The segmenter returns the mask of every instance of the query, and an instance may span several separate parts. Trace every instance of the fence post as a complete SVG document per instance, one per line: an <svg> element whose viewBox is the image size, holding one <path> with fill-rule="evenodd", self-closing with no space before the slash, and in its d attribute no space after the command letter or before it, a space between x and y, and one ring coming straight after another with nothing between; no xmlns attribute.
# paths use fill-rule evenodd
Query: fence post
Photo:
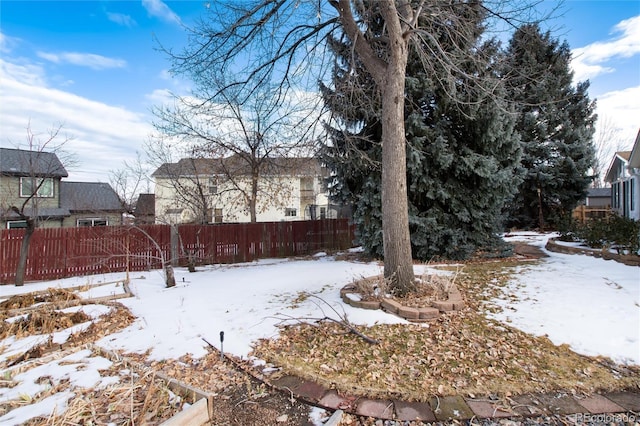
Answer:
<svg viewBox="0 0 640 426"><path fill-rule="evenodd" d="M179 264L178 254L179 246L179 239L178 227L174 224L170 224L170 247L171 265L177 267Z"/></svg>

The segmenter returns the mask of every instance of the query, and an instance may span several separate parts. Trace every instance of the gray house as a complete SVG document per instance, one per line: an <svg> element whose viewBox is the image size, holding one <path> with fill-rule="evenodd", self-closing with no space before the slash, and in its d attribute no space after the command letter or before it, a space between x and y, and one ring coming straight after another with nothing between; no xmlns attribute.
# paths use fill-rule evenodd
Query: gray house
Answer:
<svg viewBox="0 0 640 426"><path fill-rule="evenodd" d="M605 180L611 184L612 191L611 196L611 204L612 208L618 215L636 220L640 220L640 130L631 151L622 151L615 154L613 159L606 174Z"/></svg>
<svg viewBox="0 0 640 426"><path fill-rule="evenodd" d="M69 216L64 218L62 226L69 227L122 225L122 216L125 210L118 196L109 183L89 182L75 182L61 181L60 194L60 205L69 211Z"/></svg>
<svg viewBox="0 0 640 426"><path fill-rule="evenodd" d="M587 196L584 203L586 207L599 208L606 208L610 207L611 203L611 188L589 188L588 191Z"/></svg>
<svg viewBox="0 0 640 426"><path fill-rule="evenodd" d="M119 225L124 211L117 195L108 183L65 182L61 180L69 175L55 153L4 148L0 148L0 229L24 228L27 224L18 213L37 219L41 227L61 227L84 226Z"/></svg>

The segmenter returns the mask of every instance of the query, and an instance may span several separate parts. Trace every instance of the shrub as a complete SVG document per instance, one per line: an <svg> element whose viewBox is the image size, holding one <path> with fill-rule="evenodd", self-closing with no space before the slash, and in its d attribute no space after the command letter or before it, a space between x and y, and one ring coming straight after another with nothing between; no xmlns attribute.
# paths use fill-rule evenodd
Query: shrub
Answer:
<svg viewBox="0 0 640 426"><path fill-rule="evenodd" d="M640 254L640 222L628 218L617 216L613 216L609 222L609 232L608 237L612 246L616 248L619 254Z"/></svg>
<svg viewBox="0 0 640 426"><path fill-rule="evenodd" d="M612 247L620 254L640 254L640 222L631 219L615 215L608 218L598 219L591 220L584 224L577 224L574 231L567 232L563 239L568 241L568 237L574 235L579 239L585 242L589 247L596 248Z"/></svg>

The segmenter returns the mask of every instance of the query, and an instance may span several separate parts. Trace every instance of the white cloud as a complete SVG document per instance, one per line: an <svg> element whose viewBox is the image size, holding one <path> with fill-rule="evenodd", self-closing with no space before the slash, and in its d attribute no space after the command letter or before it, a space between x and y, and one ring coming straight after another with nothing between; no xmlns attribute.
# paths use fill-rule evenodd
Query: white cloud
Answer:
<svg viewBox="0 0 640 426"><path fill-rule="evenodd" d="M7 45L7 36L0 32L0 52L5 52L5 53L9 51L9 49Z"/></svg>
<svg viewBox="0 0 640 426"><path fill-rule="evenodd" d="M181 25L182 23L178 15L171 10L162 0L142 0L142 6L146 9L150 16L154 16L171 23L175 23Z"/></svg>
<svg viewBox="0 0 640 426"><path fill-rule="evenodd" d="M43 69L40 66L32 64L20 64L8 62L0 59L0 75L2 83L1 88L13 80L22 83L26 85L43 86L45 85L45 77Z"/></svg>
<svg viewBox="0 0 640 426"><path fill-rule="evenodd" d="M604 73L609 73L614 71L613 67L604 65L603 64L616 58L626 58L631 57L640 53L640 15L620 22L613 29L612 34L619 34L606 41L599 41L586 46L574 49L572 65L575 73L575 81L582 81L593 78Z"/></svg>
<svg viewBox="0 0 640 426"><path fill-rule="evenodd" d="M173 95L169 89L155 89L152 93L145 95L146 99L150 101L151 104L159 106L165 105L173 102Z"/></svg>
<svg viewBox="0 0 640 426"><path fill-rule="evenodd" d="M640 127L640 90L640 86L636 86L621 90L610 92L600 96L597 100L597 113L600 118L597 122L603 122L605 118L610 121L616 127L620 129L620 141L622 144L622 149L631 149L636 136Z"/></svg>
<svg viewBox="0 0 640 426"><path fill-rule="evenodd" d="M170 71L166 69L164 69L159 73L159 77L164 80L170 81L173 77Z"/></svg>
<svg viewBox="0 0 640 426"><path fill-rule="evenodd" d="M133 160L136 150L143 151L141 147L153 130L146 117L122 108L114 107L47 86L41 70L37 66L16 64L0 59L0 127L2 131L1 146L26 148L26 130L29 126L34 134L44 134L62 124L61 139L55 143L62 143L67 134L70 139L64 146L64 150L77 155L80 164L78 170L71 169L69 180L98 181L106 182L109 178L109 171L122 168L124 160Z"/></svg>
<svg viewBox="0 0 640 426"><path fill-rule="evenodd" d="M137 22L129 15L117 13L107 12L106 14L108 19L113 22L119 25L125 26L130 28L137 25Z"/></svg>
<svg viewBox="0 0 640 426"><path fill-rule="evenodd" d="M127 64L125 60L114 58L110 58L95 54L72 52L50 53L40 51L36 54L41 58L58 64L63 63L67 63L75 65L88 67L95 70L99 70L111 68L124 68Z"/></svg>
<svg viewBox="0 0 640 426"><path fill-rule="evenodd" d="M0 52L5 53L9 53L13 48L20 40L18 38L10 37L5 34L1 32L0 33Z"/></svg>

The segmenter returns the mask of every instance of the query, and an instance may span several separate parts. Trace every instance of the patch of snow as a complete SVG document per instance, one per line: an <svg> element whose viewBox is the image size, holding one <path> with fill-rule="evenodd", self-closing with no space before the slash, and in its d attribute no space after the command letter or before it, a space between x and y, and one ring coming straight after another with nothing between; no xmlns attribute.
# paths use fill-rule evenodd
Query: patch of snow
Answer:
<svg viewBox="0 0 640 426"><path fill-rule="evenodd" d="M96 343L106 349L140 353L150 350L152 360L176 359L188 353L199 358L209 352L203 338L219 346L219 331L225 331L224 352L247 358L253 343L259 339L276 337L283 316L295 318L332 316L334 309L355 324L407 323L402 319L378 310L355 309L341 300L339 290L356 279L382 274L382 267L375 262L365 263L338 261L331 255L313 259L267 259L235 265L213 265L199 268L194 274L183 268L175 268L177 286L165 289L162 271L132 272L130 285L135 297L120 300L138 319L129 327L101 339ZM505 240L525 242L541 248L549 257L522 267L507 286L504 293L517 296L494 299L504 311L489 316L535 335L546 335L556 344L569 344L573 350L588 355L605 355L619 362L640 364L640 269L583 255L567 255L546 251L544 247L548 239L557 235L532 233L505 234ZM16 375L17 387L0 390L0 401L35 395L47 386L39 377L49 377L53 382L68 378L73 386L84 387L106 386L117 381L119 377L100 377L99 370L111 364L109 360L81 351L62 360L48 362ZM66 392L12 411L0 418L1 424L20 424L35 416L61 412L74 393ZM52 288L62 288L124 279L123 272L29 284L22 287L0 286L0 297ZM0 341L0 361L20 354L51 337L56 341L65 341L69 334L87 325L82 324L51 335L30 336L19 339L12 336ZM64 311L81 310L96 319L111 309L102 305L86 305ZM454 274L428 265L415 265L415 273ZM311 416L318 425L326 416L323 410L312 409ZM318 297L300 297L304 292ZM123 369L121 376L131 373Z"/></svg>
<svg viewBox="0 0 640 426"><path fill-rule="evenodd" d="M54 360L17 374L11 379L18 384L10 388L0 388L0 402L15 400L27 397L32 398L65 380L70 380L70 385L89 389L97 387L102 387L113 382L112 378L103 379L99 371L107 369L112 365L111 361L103 357L92 356L91 350L81 350L63 358Z"/></svg>
<svg viewBox="0 0 640 426"><path fill-rule="evenodd" d="M555 344L569 344L574 351L587 355L605 355L620 363L640 364L640 268L583 255L557 253L546 251L549 257L542 259L540 263L521 268L505 289L506 294L516 294L517 300L507 298L494 300L503 310L490 316L534 335L546 336ZM527 241L543 248L549 236L528 234Z"/></svg>
<svg viewBox="0 0 640 426"><path fill-rule="evenodd" d="M325 424L330 415L326 410L316 407L312 407L309 415L309 419L314 426L321 426Z"/></svg>
<svg viewBox="0 0 640 426"><path fill-rule="evenodd" d="M346 295L349 300L357 301L361 301L362 299L363 298L359 295L361 294L353 293L347 293Z"/></svg>
<svg viewBox="0 0 640 426"><path fill-rule="evenodd" d="M54 394L35 403L19 407L10 411L4 415L0 417L0 424L7 426L15 426L24 424L29 420L38 417L48 417L54 413L61 414L65 412L67 407L67 402L76 395L72 392L67 391Z"/></svg>
<svg viewBox="0 0 640 426"><path fill-rule="evenodd" d="M112 283L91 287L85 291L75 293L83 299L89 299L121 295L125 294L125 290L124 286L121 281L117 283Z"/></svg>

